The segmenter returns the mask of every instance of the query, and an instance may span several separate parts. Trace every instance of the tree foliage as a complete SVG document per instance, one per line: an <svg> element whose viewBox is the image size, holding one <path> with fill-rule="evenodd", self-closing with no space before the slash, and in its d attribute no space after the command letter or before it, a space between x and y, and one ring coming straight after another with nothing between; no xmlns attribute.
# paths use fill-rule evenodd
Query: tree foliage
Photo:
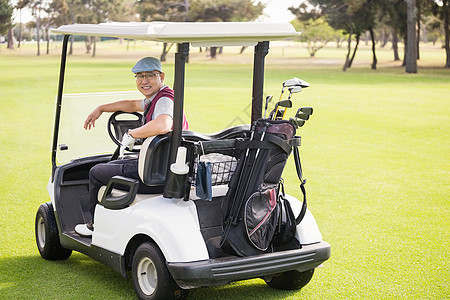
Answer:
<svg viewBox="0 0 450 300"><path fill-rule="evenodd" d="M318 51L327 45L331 41L338 38L338 36L342 36L342 32L334 30L326 21L323 17L315 19L313 18L303 21L296 19L291 22L296 29L296 30L301 32L300 41L304 42L311 57L314 57L317 51Z"/></svg>
<svg viewBox="0 0 450 300"><path fill-rule="evenodd" d="M9 4L9 0L0 0L0 35L5 35L8 31L8 30L12 28L12 22L13 6Z"/></svg>
<svg viewBox="0 0 450 300"><path fill-rule="evenodd" d="M193 21L205 22L209 21L220 22L229 22L250 21L255 19L263 13L264 5L260 2L255 4L250 0L219 0L215 1L203 0L191 0L191 4L189 12L189 18Z"/></svg>

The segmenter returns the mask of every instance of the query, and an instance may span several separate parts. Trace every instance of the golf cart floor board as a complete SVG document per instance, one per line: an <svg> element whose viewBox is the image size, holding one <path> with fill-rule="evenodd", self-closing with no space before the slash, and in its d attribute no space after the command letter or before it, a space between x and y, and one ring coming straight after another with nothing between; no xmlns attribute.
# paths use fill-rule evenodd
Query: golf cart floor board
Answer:
<svg viewBox="0 0 450 300"><path fill-rule="evenodd" d="M92 237L85 237L81 236L77 233L74 231L68 231L70 232L66 232L66 235L72 239L83 244L87 246L90 246L92 241Z"/></svg>

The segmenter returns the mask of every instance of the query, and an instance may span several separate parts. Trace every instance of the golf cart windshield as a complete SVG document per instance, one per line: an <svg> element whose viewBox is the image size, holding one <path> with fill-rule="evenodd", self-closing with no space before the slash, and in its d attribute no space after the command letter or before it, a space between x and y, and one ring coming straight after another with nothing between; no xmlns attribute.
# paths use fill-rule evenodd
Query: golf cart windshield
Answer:
<svg viewBox="0 0 450 300"><path fill-rule="evenodd" d="M64 94L61 109L61 118L57 146L57 154L56 159L59 164L65 163L74 159L94 155L105 154L109 154L115 150L117 146L112 141L107 132L107 123L111 113L103 113L95 123L95 127L90 130L84 130L83 126L86 118L98 105L125 99L141 99L142 95L136 91L130 92L91 93L69 94Z"/></svg>

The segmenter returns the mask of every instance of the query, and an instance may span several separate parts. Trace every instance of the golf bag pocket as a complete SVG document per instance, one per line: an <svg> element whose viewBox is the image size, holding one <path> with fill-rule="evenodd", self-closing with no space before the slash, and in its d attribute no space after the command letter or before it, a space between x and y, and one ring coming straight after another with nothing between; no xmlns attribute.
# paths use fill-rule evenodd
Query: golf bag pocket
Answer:
<svg viewBox="0 0 450 300"><path fill-rule="evenodd" d="M212 162L197 162L196 184L196 196L203 200L212 201Z"/></svg>
<svg viewBox="0 0 450 300"><path fill-rule="evenodd" d="M259 250L264 251L268 249L274 236L278 222L279 208L277 204L277 190L276 186L268 186L262 185L262 189L252 194L245 204L244 216L245 230L250 243Z"/></svg>
<svg viewBox="0 0 450 300"><path fill-rule="evenodd" d="M282 196L284 195L280 195L279 200L279 206L281 210L279 219L278 228L277 228L273 242L274 246L278 246L286 244L290 242L295 239L296 229L296 220L289 201Z"/></svg>
<svg viewBox="0 0 450 300"><path fill-rule="evenodd" d="M266 170L264 174L264 179L263 177L264 182L269 183L275 184L278 183L282 175L288 156L289 155L284 152L280 152L275 154L268 157L266 165Z"/></svg>

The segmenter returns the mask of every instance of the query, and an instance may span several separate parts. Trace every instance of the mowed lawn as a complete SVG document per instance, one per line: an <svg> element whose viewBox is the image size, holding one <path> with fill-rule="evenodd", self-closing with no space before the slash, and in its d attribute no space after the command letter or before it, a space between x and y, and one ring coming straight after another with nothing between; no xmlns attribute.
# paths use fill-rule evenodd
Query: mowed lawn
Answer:
<svg viewBox="0 0 450 300"><path fill-rule="evenodd" d="M308 205L315 217L324 238L332 246L332 256L315 274L311 282L302 291L279 291L270 289L261 279L239 282L224 286L190 290L189 299L450 299L449 247L450 125L450 70L443 69L444 50L426 45L422 51L418 74L405 74L398 62L393 62L390 49L378 49L379 69L370 71L370 50L363 46L357 54L354 66L346 72L341 71L346 49L328 48L318 52L316 58L309 58L305 49L291 45L283 47L274 45L266 59L265 95L271 94L278 100L282 81L296 76L308 81L312 86L293 96L294 107L286 114L291 117L299 106L314 106L314 115L297 133L302 136L301 154L304 174L307 179ZM51 173L51 147L55 96L57 91L60 44L52 44L52 54L36 57L31 45L12 52L0 47L0 299L135 299L131 278L123 279L118 273L82 254L74 252L67 261L45 261L40 257L35 244L34 219L39 205L50 200L45 189ZM239 56L236 48L228 49L214 62L194 48L187 68L185 109L192 129L206 133L217 131L231 125L249 122L251 95L252 65L251 48ZM99 44L96 58L85 55L79 46L74 57L69 57L65 93L135 90L135 82L130 69L136 60L146 55L160 56L161 45L137 43L121 44L112 42ZM301 198L293 162L289 161L284 176L288 192ZM173 49L165 66L167 84L173 84Z"/></svg>

